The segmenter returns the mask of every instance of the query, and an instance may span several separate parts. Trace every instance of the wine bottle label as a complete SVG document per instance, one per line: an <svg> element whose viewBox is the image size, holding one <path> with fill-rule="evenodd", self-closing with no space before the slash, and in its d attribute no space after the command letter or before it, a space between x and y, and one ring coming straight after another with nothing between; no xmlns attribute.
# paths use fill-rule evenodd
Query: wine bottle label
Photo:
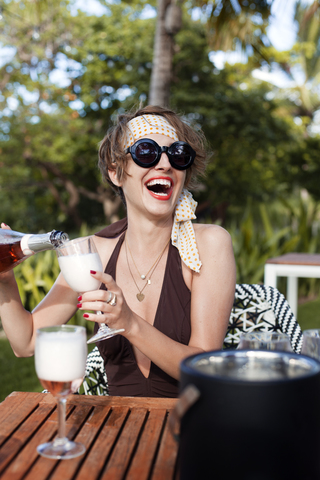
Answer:
<svg viewBox="0 0 320 480"><path fill-rule="evenodd" d="M27 255L31 255L35 253L35 252L29 249L28 242L29 238L33 235L30 234L27 234L26 236L25 234L21 240L20 244L23 254L27 256Z"/></svg>

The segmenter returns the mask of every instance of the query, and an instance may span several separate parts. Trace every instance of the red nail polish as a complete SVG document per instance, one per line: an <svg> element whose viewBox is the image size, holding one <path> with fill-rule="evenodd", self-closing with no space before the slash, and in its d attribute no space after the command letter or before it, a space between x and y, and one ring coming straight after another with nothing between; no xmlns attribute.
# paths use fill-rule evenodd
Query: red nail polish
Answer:
<svg viewBox="0 0 320 480"><path fill-rule="evenodd" d="M77 300L80 302L82 300L82 296L81 295L77 297L79 298Z"/></svg>
<svg viewBox="0 0 320 480"><path fill-rule="evenodd" d="M83 314L84 319L85 318L89 318L89 315L87 314Z"/></svg>
<svg viewBox="0 0 320 480"><path fill-rule="evenodd" d="M77 308L81 308L82 307L82 303L78 303L77 306Z"/></svg>
<svg viewBox="0 0 320 480"><path fill-rule="evenodd" d="M96 274L97 272L93 270L90 270L91 275L92 274Z"/></svg>

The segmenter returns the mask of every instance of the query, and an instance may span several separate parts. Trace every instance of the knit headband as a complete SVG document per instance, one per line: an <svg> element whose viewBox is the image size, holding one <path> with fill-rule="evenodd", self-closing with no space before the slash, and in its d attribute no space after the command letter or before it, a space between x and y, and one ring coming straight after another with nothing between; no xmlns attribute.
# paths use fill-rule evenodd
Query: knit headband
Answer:
<svg viewBox="0 0 320 480"><path fill-rule="evenodd" d="M149 135L150 134L160 134L171 138L176 141L180 140L173 126L162 116L151 114L148 114L140 116L134 118L128 122L127 127L128 129L126 137L124 140L124 149L125 149L134 144L138 139Z"/></svg>

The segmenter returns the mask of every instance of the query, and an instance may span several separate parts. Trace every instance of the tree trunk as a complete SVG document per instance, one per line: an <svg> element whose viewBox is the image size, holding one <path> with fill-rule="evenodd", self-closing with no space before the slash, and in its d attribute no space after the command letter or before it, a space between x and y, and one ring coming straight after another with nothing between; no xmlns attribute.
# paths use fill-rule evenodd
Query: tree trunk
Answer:
<svg viewBox="0 0 320 480"><path fill-rule="evenodd" d="M154 46L153 63L149 93L149 104L165 107L169 106L170 86L172 71L173 43L174 45L173 35L168 34L165 27L166 11L171 2L168 0L158 0L158 7L156 28Z"/></svg>

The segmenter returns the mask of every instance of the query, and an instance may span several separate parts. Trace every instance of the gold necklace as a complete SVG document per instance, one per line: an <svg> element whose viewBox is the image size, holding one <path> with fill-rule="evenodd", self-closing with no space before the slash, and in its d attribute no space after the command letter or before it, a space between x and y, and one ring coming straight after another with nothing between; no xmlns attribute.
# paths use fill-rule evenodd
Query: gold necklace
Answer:
<svg viewBox="0 0 320 480"><path fill-rule="evenodd" d="M142 293L146 286L151 284L151 278L166 249L170 241L170 237L169 239L161 253L152 266L149 270L147 274L142 276L139 272L139 271L134 261L132 254L125 238L126 257L129 271L139 293L135 295L137 296L138 301L142 302L145 297L146 296ZM149 277L141 290L140 289L137 284L130 267L128 259L127 247L128 247L132 260L140 276L144 281L149 274Z"/></svg>
<svg viewBox="0 0 320 480"><path fill-rule="evenodd" d="M163 254L170 240L169 238L169 240L162 251L159 256L153 264L146 274L141 274L138 269L133 257L130 247L127 244L127 241L126 244L128 246L128 247L129 252L134 265L138 273L142 280L145 280L148 276L157 262L159 261ZM149 276L148 282L150 281L150 278ZM149 283L150 284L151 282Z"/></svg>

